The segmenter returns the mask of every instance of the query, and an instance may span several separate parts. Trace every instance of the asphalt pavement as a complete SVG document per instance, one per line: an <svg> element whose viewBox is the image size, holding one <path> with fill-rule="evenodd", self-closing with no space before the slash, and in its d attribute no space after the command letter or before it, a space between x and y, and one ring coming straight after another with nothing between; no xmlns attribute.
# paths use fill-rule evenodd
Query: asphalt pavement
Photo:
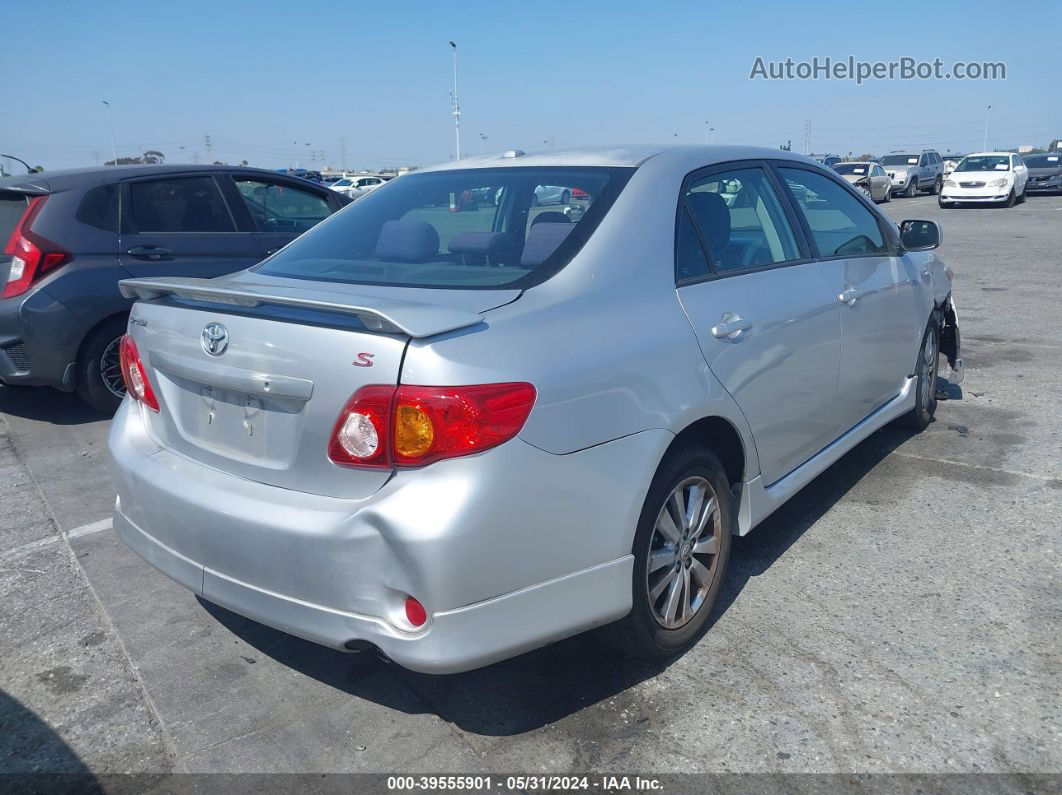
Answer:
<svg viewBox="0 0 1062 795"><path fill-rule="evenodd" d="M933 197L895 200L884 207L892 217L940 219L946 234L940 255L953 266L966 365L965 383L949 387L932 426L919 436L888 428L862 443L733 549L729 578L708 633L693 650L664 666L620 658L589 636L578 637L482 670L446 677L421 676L382 662L345 655L284 635L195 598L120 545L108 521L113 498L104 452L108 422L66 395L46 389L0 389L0 772L452 772L491 771L1047 773L1062 772L1062 587L1062 408L1062 197L1035 197L1013 208L939 210Z"/></svg>

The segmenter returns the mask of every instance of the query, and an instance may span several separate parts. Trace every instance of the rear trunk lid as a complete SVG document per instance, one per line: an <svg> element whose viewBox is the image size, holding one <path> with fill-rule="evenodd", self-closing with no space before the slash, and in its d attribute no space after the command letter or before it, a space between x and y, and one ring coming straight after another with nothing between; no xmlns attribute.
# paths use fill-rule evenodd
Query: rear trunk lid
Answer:
<svg viewBox="0 0 1062 795"><path fill-rule="evenodd" d="M140 299L131 312L130 328L160 404L161 412L144 411L153 437L167 449L235 476L284 488L344 498L361 498L373 494L390 477L389 471L349 469L332 464L325 452L340 411L355 390L367 384L397 384L407 341L481 324L482 312L515 299L520 291L415 290L313 282L245 273L219 279L158 278L121 281L122 294Z"/></svg>

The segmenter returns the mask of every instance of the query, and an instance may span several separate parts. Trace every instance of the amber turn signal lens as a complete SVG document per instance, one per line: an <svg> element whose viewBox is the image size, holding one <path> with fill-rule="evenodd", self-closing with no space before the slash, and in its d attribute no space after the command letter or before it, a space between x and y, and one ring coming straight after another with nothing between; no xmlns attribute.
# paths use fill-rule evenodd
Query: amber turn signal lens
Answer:
<svg viewBox="0 0 1062 795"><path fill-rule="evenodd" d="M416 405L400 404L397 408L395 416L395 438L394 442L395 450L399 455L407 457L416 457L424 455L431 447L434 440L434 429L431 419L426 412Z"/></svg>

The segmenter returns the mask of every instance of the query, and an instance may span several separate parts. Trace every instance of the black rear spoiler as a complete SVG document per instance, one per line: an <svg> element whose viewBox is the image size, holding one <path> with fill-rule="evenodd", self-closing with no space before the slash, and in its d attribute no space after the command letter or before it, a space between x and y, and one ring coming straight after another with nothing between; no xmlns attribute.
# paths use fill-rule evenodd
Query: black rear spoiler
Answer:
<svg viewBox="0 0 1062 795"><path fill-rule="evenodd" d="M317 288L227 284L219 280L177 277L158 277L120 280L119 287L121 294L127 298L150 300L169 295L196 301L234 306L249 307L264 305L288 306L356 316L371 331L402 334L415 338L423 338L474 325L484 321L480 313L415 302L368 296L343 295Z"/></svg>

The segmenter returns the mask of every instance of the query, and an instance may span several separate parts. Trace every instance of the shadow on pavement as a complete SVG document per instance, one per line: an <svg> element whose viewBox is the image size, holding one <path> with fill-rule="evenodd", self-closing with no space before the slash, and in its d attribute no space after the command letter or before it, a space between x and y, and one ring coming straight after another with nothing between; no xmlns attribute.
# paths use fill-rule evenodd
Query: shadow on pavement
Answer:
<svg viewBox="0 0 1062 795"><path fill-rule="evenodd" d="M90 770L76 753L33 711L0 689L0 790L13 793L25 791L54 792L102 792L103 790Z"/></svg>
<svg viewBox="0 0 1062 795"><path fill-rule="evenodd" d="M828 468L746 536L735 539L726 580L716 603L715 612L719 616L732 604L750 579L765 572L811 527L886 457L915 434L889 426L878 431Z"/></svg>
<svg viewBox="0 0 1062 795"><path fill-rule="evenodd" d="M527 732L556 722L593 704L618 697L630 688L661 673L674 660L662 664L627 658L601 643L594 634L584 634L476 671L445 676L419 675L373 657L354 657L279 632L200 599L202 606L224 626L264 654L289 667L347 693L406 713L430 712L470 733L491 736L508 736ZM815 522L911 434L891 429L881 430L836 463L745 538L736 539L725 584L707 626L714 624L738 597L748 580L767 571ZM396 687L395 677L406 687Z"/></svg>
<svg viewBox="0 0 1062 795"><path fill-rule="evenodd" d="M15 386L17 387L0 386L0 412L25 419L48 422L57 425L80 425L109 419L109 417L91 408L81 401L75 393L68 393L45 387Z"/></svg>

